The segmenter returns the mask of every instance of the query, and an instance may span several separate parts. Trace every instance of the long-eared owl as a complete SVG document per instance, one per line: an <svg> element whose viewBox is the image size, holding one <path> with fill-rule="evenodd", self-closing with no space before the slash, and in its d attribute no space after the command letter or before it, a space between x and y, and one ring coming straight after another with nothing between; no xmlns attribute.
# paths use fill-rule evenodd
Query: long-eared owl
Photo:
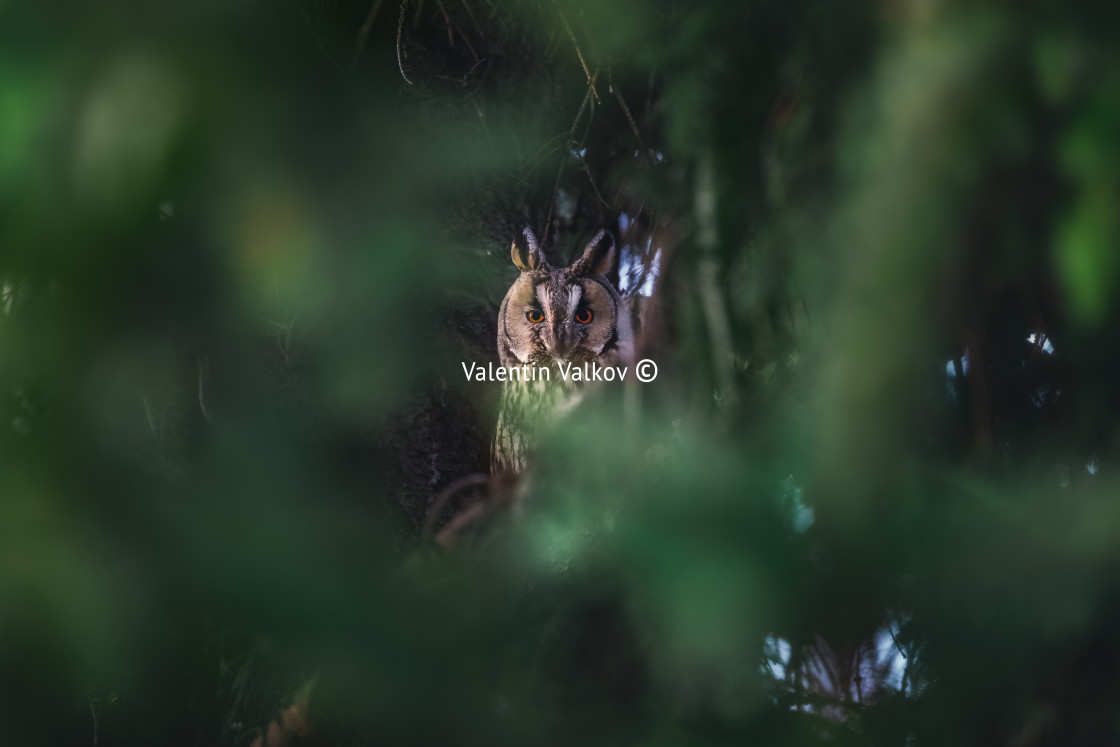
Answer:
<svg viewBox="0 0 1120 747"><path fill-rule="evenodd" d="M566 268L551 267L531 230L527 229L512 242L511 257L520 273L508 291L499 309L497 343L501 366L531 371L529 376L503 383L498 422L491 449L491 472L523 472L540 429L573 406L580 399L579 384L565 379L561 372L563 366L630 366L633 349L633 335L628 309L619 293L606 278L619 258L611 234L603 229L590 241L580 258ZM548 368L547 378L539 371Z"/></svg>

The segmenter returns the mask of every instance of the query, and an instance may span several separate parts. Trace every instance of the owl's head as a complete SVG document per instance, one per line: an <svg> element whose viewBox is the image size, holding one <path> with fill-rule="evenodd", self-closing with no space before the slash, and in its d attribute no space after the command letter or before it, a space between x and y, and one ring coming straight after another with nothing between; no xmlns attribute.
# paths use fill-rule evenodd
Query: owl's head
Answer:
<svg viewBox="0 0 1120 747"><path fill-rule="evenodd" d="M526 230L512 242L511 253L513 263L521 271L502 302L498 323L498 347L502 364L506 366L529 364L548 365L561 362L614 364L629 359L632 342L631 326L619 294L606 278L618 259L612 235L603 229L592 239L579 259L567 268L550 267L531 230Z"/></svg>

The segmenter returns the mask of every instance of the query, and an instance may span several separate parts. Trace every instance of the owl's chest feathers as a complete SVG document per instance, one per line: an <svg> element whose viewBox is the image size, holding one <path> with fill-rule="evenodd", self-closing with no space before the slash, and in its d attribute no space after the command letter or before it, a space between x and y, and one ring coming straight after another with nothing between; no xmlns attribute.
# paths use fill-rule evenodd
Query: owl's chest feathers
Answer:
<svg viewBox="0 0 1120 747"><path fill-rule="evenodd" d="M578 355L562 363L542 359L537 364L546 366L548 375L534 379L511 380L503 383L497 424L491 450L491 472L523 472L529 465L532 453L541 434L569 415L585 398L589 391L597 387L617 385L622 382L631 363L632 335L628 321L624 315L615 327L615 334L597 355ZM499 350L503 365L517 367L527 364L517 356L499 338ZM603 375L607 369L614 369L612 376Z"/></svg>
<svg viewBox="0 0 1120 747"><path fill-rule="evenodd" d="M497 424L491 450L491 467L493 472L522 472L527 465L530 454L541 432L551 427L575 408L583 398L587 386L577 382L559 380L511 381L503 383Z"/></svg>

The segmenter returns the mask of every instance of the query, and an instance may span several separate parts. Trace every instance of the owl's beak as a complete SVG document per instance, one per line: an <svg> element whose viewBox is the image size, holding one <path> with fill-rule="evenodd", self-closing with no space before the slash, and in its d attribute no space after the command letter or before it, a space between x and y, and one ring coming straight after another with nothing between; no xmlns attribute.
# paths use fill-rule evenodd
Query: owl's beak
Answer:
<svg viewBox="0 0 1120 747"><path fill-rule="evenodd" d="M573 346L573 340L566 330L560 327L555 327L553 331L553 335L555 342L554 350L556 358L561 360L566 359Z"/></svg>

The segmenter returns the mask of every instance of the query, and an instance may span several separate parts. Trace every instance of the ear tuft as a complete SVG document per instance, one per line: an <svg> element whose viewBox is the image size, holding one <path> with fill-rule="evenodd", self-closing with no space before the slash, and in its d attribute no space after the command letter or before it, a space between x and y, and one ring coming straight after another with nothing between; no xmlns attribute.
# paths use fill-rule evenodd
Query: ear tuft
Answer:
<svg viewBox="0 0 1120 747"><path fill-rule="evenodd" d="M535 235L530 228L525 228L520 235L515 236L511 249L511 255L513 263L521 272L530 272L545 264Z"/></svg>
<svg viewBox="0 0 1120 747"><path fill-rule="evenodd" d="M573 264L572 269L573 274L583 276L598 275L608 275L612 270L616 261L615 243L612 234L606 230L600 230L587 246L582 257Z"/></svg>

